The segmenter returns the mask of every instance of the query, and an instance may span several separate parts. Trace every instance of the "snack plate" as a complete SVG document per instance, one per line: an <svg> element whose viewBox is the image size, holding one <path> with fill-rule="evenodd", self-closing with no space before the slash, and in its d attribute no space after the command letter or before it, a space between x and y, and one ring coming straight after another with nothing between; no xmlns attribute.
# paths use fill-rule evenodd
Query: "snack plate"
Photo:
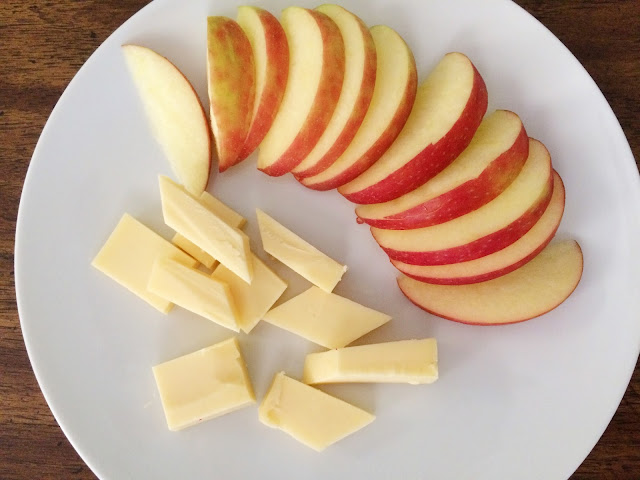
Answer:
<svg viewBox="0 0 640 480"><path fill-rule="evenodd" d="M172 174L151 134L119 46L128 42L149 46L172 60L193 83L206 102L205 49L206 15L236 16L236 2L156 0L126 22L96 51L77 74L54 109L35 150L23 190L17 225L15 267L18 305L25 342L38 382L60 426L91 469L102 479L297 478L564 479L570 476L596 443L617 408L633 371L640 345L640 297L637 292L640 263L637 242L640 237L640 182L630 149L614 115L597 86L569 51L537 21L510 1L346 1L341 3L371 25L386 23L400 33L414 51L421 80L447 51L467 53L484 77L489 91L489 111L502 107L519 113L530 135L545 142L566 185L567 203L558 238L576 238L584 249L585 275L574 294L556 310L529 322L501 327L476 327L453 323L424 313L403 297L395 284L396 273L365 227L356 223L352 205L335 192L308 191L289 176L273 179L255 170L255 156L210 181L209 190L248 218L253 250L265 259L257 231L255 207L262 209L350 268L335 292L392 315L394 320L357 343L432 336L439 340L441 378L433 385L341 385L323 389L377 414L374 423L319 454L259 422L254 406L177 433L168 432L151 370L153 365L230 337L233 333L177 308L168 316L162 315L89 265L123 213L128 212L169 239L172 232L163 224L157 181L158 174ZM265 323L239 337L259 401L278 370L299 377L305 353L322 349ZM269 263L291 283L287 298L309 285L272 259ZM291 3L274 0L260 4L276 14Z"/></svg>

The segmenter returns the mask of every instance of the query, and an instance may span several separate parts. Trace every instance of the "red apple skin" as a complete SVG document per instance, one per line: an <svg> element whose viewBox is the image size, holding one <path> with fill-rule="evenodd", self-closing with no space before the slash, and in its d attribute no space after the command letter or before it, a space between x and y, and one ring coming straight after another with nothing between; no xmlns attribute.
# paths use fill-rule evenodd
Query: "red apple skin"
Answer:
<svg viewBox="0 0 640 480"><path fill-rule="evenodd" d="M339 28L326 14L313 10L308 10L319 25L324 46L323 57L323 69L317 94L310 112L302 128L292 143L276 162L265 168L260 168L263 172L271 176L281 176L289 172L294 168L306 157L316 144L330 121L340 96L345 71L344 44Z"/></svg>
<svg viewBox="0 0 640 480"><path fill-rule="evenodd" d="M574 292L578 285L582 274L582 270L580 276L580 277L565 299L555 304L548 307L546 311L540 312L533 316L526 318L522 318L511 322L489 323L466 321L448 316L441 313L432 311L412 299L405 293L400 284L398 278L397 280L400 289L407 298L415 305L425 311L441 318L463 324L481 326L493 326L491 327L520 323L536 318L549 312L556 308ZM579 244L577 248L580 248Z"/></svg>
<svg viewBox="0 0 640 480"><path fill-rule="evenodd" d="M550 202L553 186L553 176L551 172L546 188L534 205L516 220L504 228L464 245L441 250L421 252L407 251L398 251L381 246L390 259L414 265L443 265L472 260L495 252L515 242L533 227L542 215ZM371 233L376 238L375 231Z"/></svg>
<svg viewBox="0 0 640 480"><path fill-rule="evenodd" d="M553 238L557 229L540 246L529 255L521 260L509 266L502 269L480 275L461 278L435 278L413 275L403 272L408 277L427 283L445 285L459 285L477 283L493 279L502 276L515 270L530 261L546 247Z"/></svg>
<svg viewBox="0 0 640 480"><path fill-rule="evenodd" d="M258 14L266 34L266 54L268 59L265 86L260 98L254 100L260 103L257 112L238 158L238 162L245 159L256 150L272 124L282 100L287 83L289 68L289 49L286 35L282 26L276 17L269 12L258 7L253 7Z"/></svg>
<svg viewBox="0 0 640 480"><path fill-rule="evenodd" d="M451 163L469 144L487 110L488 98L486 84L474 64L474 79L471 94L461 115L449 131L439 141L426 147L410 161L377 183L357 192L348 193L338 190L342 195L350 201L357 204L365 204L380 203L392 200L421 186Z"/></svg>
<svg viewBox="0 0 640 480"><path fill-rule="evenodd" d="M342 132L331 147L315 165L301 172L295 173L295 178L298 180L315 175L325 170L334 163L337 158L344 152L349 145L363 121L369 107L373 94L376 77L376 51L372 36L365 24L358 18L363 37L365 40L365 46L366 50L364 71L359 95L353 111L349 119Z"/></svg>
<svg viewBox="0 0 640 480"><path fill-rule="evenodd" d="M333 178L320 183L310 183L303 179L300 180L302 184L311 189L321 191L325 191L337 188L351 181L365 171L379 159L394 141L402 129L410 113L415 99L417 88L417 72L414 60L409 80L406 86L403 99L401 104L387 128L374 144L353 165Z"/></svg>
<svg viewBox="0 0 640 480"><path fill-rule="evenodd" d="M358 216L358 223L366 223L371 226L385 229L402 230L426 227L442 223L470 212L489 202L499 195L516 177L527 159L529 146L528 134L523 126L517 138L512 146L493 161L477 178L470 180L447 192L421 204L394 215L383 218L372 219Z"/></svg>
<svg viewBox="0 0 640 480"><path fill-rule="evenodd" d="M252 50L248 38L238 23L228 17L209 17L208 22L209 28L214 30L214 38L208 40L210 106L212 115L221 126L219 138L215 138L220 173L239 162L240 150L244 144L250 125L252 115L255 90L255 70ZM227 62L230 57L238 60L233 63Z"/></svg>
<svg viewBox="0 0 640 480"><path fill-rule="evenodd" d="M535 249L518 261L512 264L493 271L471 276L447 278L441 277L431 277L411 274L399 267L399 261L391 260L392 264L408 277L427 283L445 285L459 285L482 282L502 276L513 271L527 263L538 255L550 242L554 237L559 226L565 202L565 192L563 183L561 177L555 173L557 183L554 187L552 197L557 194L561 196L562 209L557 223L553 229L543 241Z"/></svg>

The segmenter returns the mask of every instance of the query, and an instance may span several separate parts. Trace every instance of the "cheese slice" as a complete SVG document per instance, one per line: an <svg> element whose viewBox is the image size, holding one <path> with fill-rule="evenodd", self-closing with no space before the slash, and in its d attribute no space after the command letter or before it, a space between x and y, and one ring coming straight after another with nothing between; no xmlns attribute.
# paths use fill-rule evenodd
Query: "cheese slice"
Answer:
<svg viewBox="0 0 640 480"><path fill-rule="evenodd" d="M223 265L219 265L213 272L212 277L228 285L234 300L237 310L237 324L245 333L249 333L273 305L287 288L287 284L278 276L259 258L252 254L254 274L251 285L246 283Z"/></svg>
<svg viewBox="0 0 640 480"><path fill-rule="evenodd" d="M218 262L211 256L184 237L178 233L175 233L171 241L176 246L195 259L201 264L208 269L213 268Z"/></svg>
<svg viewBox="0 0 640 480"><path fill-rule="evenodd" d="M224 265L248 283L251 283L252 275L251 255L248 236L240 230L229 225L180 186L164 176L160 176L160 189L162 200L162 206L165 223Z"/></svg>
<svg viewBox="0 0 640 480"><path fill-rule="evenodd" d="M309 384L359 382L364 383L396 383L425 384L432 383L438 379L437 346L436 340L432 338L417 340L407 340L357 346L343 348L307 355L304 365L303 381Z"/></svg>
<svg viewBox="0 0 640 480"><path fill-rule="evenodd" d="M217 198L205 191L200 196L199 201L213 213L229 225L236 228L240 229L246 224L246 220L243 216L236 212ZM210 255L179 233L176 233L171 241L177 246L197 260L204 266L209 269L214 268L218 262Z"/></svg>
<svg viewBox="0 0 640 480"><path fill-rule="evenodd" d="M255 397L249 376L236 337L153 367L153 371L169 430L176 431L230 412L255 403Z"/></svg>
<svg viewBox="0 0 640 480"><path fill-rule="evenodd" d="M335 294L326 292L317 287L313 286L306 291L269 311L263 318L267 322L296 334L327 348L338 348L343 347L390 320L390 316L359 304L353 301Z"/></svg>
<svg viewBox="0 0 640 480"><path fill-rule="evenodd" d="M331 292L348 268L332 259L273 219L258 208L256 212L264 250L309 281L327 292Z"/></svg>
<svg viewBox="0 0 640 480"><path fill-rule="evenodd" d="M237 313L231 292L227 284L211 277L201 271L187 267L169 259L159 259L153 266L147 287L149 291L188 310L234 331L239 331L237 323Z"/></svg>
<svg viewBox="0 0 640 480"><path fill-rule="evenodd" d="M359 430L373 421L375 416L346 402L289 377L281 372L276 375L268 392L259 408L259 418L261 422L270 427L279 429L287 433L302 443L320 452L332 444Z"/></svg>
<svg viewBox="0 0 640 480"><path fill-rule="evenodd" d="M247 220L240 214L211 194L205 191L201 194L199 199L201 203L218 216L226 223L236 228L242 228L246 224Z"/></svg>
<svg viewBox="0 0 640 480"><path fill-rule="evenodd" d="M197 264L195 260L131 216L125 213L108 239L91 264L160 311L166 313L173 307L172 303L164 298L152 293L147 290L147 286L152 267L157 258L170 258L189 267L193 267Z"/></svg>

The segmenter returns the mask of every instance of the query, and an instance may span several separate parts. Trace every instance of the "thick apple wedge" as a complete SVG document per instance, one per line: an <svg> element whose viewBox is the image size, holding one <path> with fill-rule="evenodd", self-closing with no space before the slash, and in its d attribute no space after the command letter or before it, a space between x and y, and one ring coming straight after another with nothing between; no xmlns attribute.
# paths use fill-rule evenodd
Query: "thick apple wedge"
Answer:
<svg viewBox="0 0 640 480"><path fill-rule="evenodd" d="M298 7L288 7L282 12L281 23L285 31L289 47L289 73L287 83L280 107L270 128L259 147L258 160L258 169L272 176L281 176L295 168L311 151L317 143L330 121L341 94L345 68L345 54L344 43L338 26L328 16L321 12Z"/></svg>
<svg viewBox="0 0 640 480"><path fill-rule="evenodd" d="M474 325L495 325L521 322L544 314L555 308L568 298L578 285L583 271L583 256L579 245L574 239L549 245L535 258L518 269L506 275L484 282L465 285L436 285L425 283L406 277L398 278L398 284L404 295L416 305L426 311L446 319Z"/></svg>
<svg viewBox="0 0 640 480"><path fill-rule="evenodd" d="M413 108L401 132L389 148L369 169L353 180L338 189L341 194L354 203L365 204L386 202L398 197L420 186L445 168L467 147L476 131L487 109L487 91L484 81L470 60L462 53L448 53L439 63L426 79L418 88Z"/></svg>
<svg viewBox="0 0 640 480"><path fill-rule="evenodd" d="M345 54L345 71L341 94L330 121L318 142L312 150L292 172L297 179L314 175L328 168L347 148L362 123L372 98L376 79L376 49L369 29L357 16L337 5L326 4L315 9L325 14L335 22L341 33L344 42Z"/></svg>
<svg viewBox="0 0 640 480"><path fill-rule="evenodd" d="M255 70L253 54L249 40L238 23L228 17L214 16L207 19L207 72L211 127L215 139L220 172L224 171L235 164L240 160L240 153L248 133L252 117L255 93Z"/></svg>
<svg viewBox="0 0 640 480"><path fill-rule="evenodd" d="M162 147L176 176L190 193L198 195L204 191L209 180L211 164L211 135L206 114L196 92L183 74L168 60L150 49L135 45L124 45L122 49L138 92L143 102L148 119L155 137Z"/></svg>
<svg viewBox="0 0 640 480"><path fill-rule="evenodd" d="M495 252L513 243L525 234L537 221L542 215L550 200L553 187L553 180L550 155L542 143L530 138L529 156L518 176L503 192L490 202L473 211L444 223L432 226L409 230L388 230L371 227L371 231L375 239L391 259L415 265L443 265L476 259Z"/></svg>
<svg viewBox="0 0 640 480"><path fill-rule="evenodd" d="M417 76L415 60L411 51L403 39L392 29L383 25L377 25L370 29L375 46L377 59L376 78L372 99L363 121L355 136L344 152L325 170L314 176L298 179L301 183L309 188L317 190L329 190L348 183L362 173L381 157L395 139L406 122L414 102L417 86Z"/></svg>
<svg viewBox="0 0 640 480"><path fill-rule="evenodd" d="M484 118L468 147L446 168L422 186L396 199L383 203L358 206L356 212L359 222L364 222L375 227L400 230L426 227L444 222L467 213L489 202L503 191L518 175L528 156L529 141L523 124L514 112L499 110Z"/></svg>
<svg viewBox="0 0 640 480"><path fill-rule="evenodd" d="M407 276L423 282L446 285L457 285L482 282L507 274L525 264L537 255L552 239L556 232L562 218L565 202L565 190L560 176L554 171L554 182L553 193L549 204L541 217L528 232L515 242L508 246L491 254L469 261L445 265L436 265L426 266L412 265L392 260L392 264Z"/></svg>
<svg viewBox="0 0 640 480"><path fill-rule="evenodd" d="M238 156L238 162L249 156L258 146L271 126L278 110L286 87L289 68L289 49L285 32L276 17L266 10L253 6L239 6L238 10L237 21L249 39L252 48L255 66L255 98L250 126L245 142Z"/></svg>

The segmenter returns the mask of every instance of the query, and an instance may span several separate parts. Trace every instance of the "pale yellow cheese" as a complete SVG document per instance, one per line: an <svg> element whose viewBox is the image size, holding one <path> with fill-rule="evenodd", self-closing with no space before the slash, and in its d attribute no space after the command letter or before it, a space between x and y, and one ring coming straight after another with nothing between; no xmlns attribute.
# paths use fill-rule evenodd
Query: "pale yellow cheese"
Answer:
<svg viewBox="0 0 640 480"><path fill-rule="evenodd" d="M92 262L93 266L116 281L160 311L166 313L172 308L173 304L165 299L148 291L147 286L153 263L159 258L170 258L192 268L197 264L195 260L128 214L124 214L116 227L102 248Z"/></svg>
<svg viewBox="0 0 640 480"><path fill-rule="evenodd" d="M211 194L205 191L201 194L199 199L201 203L218 216L229 225L230 225L236 228L242 228L246 223L246 219L240 214Z"/></svg>
<svg viewBox="0 0 640 480"><path fill-rule="evenodd" d="M263 318L267 322L301 336L311 341L327 348L338 348L343 347L390 320L390 316L359 304L353 301L335 294L326 292L317 287L313 286L306 291L269 311Z"/></svg>
<svg viewBox="0 0 640 480"><path fill-rule="evenodd" d="M227 284L211 277L201 271L187 267L169 259L160 259L154 263L147 288L151 292L188 310L234 331L239 331L235 306L231 292Z"/></svg>
<svg viewBox="0 0 640 480"><path fill-rule="evenodd" d="M248 236L240 230L229 225L181 187L165 176L160 176L160 189L162 200L162 206L165 223L224 265L248 283L251 283L252 271L251 255Z"/></svg>
<svg viewBox="0 0 640 480"><path fill-rule="evenodd" d="M233 297L237 310L237 324L244 332L249 333L273 305L287 288L287 284L254 254L253 261L254 276L250 286L223 265L219 265L213 272L212 277L227 284Z"/></svg>
<svg viewBox="0 0 640 480"><path fill-rule="evenodd" d="M236 212L217 198L205 191L200 196L199 201L221 219L231 226L240 229L246 224L246 220L243 216ZM177 232L172 239L173 243L197 260L204 266L209 269L214 268L218 262L209 254Z"/></svg>
<svg viewBox="0 0 640 480"><path fill-rule="evenodd" d="M171 241L176 246L195 259L201 264L208 269L212 269L218 262L211 256L184 237L178 233L175 233Z"/></svg>
<svg viewBox="0 0 640 480"><path fill-rule="evenodd" d="M276 375L268 392L259 408L259 418L261 422L268 426L279 429L287 433L302 443L320 452L332 444L359 430L373 421L375 416L346 402L289 377L281 372Z"/></svg>
<svg viewBox="0 0 640 480"><path fill-rule="evenodd" d="M356 382L365 383L394 383L427 384L438 380L437 345L436 340L432 338L417 340L407 340L342 348L307 355L304 365L303 382L310 384Z"/></svg>
<svg viewBox="0 0 640 480"><path fill-rule="evenodd" d="M153 372L159 392L168 427L171 431L176 431L255 403L255 397L249 376L236 337L153 367Z"/></svg>
<svg viewBox="0 0 640 480"><path fill-rule="evenodd" d="M327 292L331 292L348 268L337 262L286 228L258 208L256 212L264 250L309 281Z"/></svg>

